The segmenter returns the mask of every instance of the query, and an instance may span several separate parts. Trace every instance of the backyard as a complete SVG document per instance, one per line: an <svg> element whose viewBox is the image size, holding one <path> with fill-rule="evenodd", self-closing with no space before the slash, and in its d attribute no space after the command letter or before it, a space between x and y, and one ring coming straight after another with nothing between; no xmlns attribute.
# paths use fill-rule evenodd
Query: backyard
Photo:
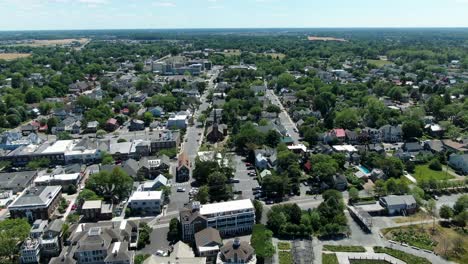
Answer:
<svg viewBox="0 0 468 264"><path fill-rule="evenodd" d="M416 166L415 171L413 175L416 180L419 181L423 179L427 180L433 178L431 179L440 180L446 180L454 178L450 173L446 172L446 170L445 169L440 171L433 170L429 168L429 165L425 164L427 165L420 165Z"/></svg>

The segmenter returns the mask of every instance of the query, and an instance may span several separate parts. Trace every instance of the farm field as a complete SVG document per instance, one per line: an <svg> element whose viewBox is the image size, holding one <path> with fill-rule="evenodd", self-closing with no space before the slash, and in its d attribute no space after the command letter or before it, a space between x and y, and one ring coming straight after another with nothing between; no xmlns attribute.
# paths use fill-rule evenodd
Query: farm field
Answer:
<svg viewBox="0 0 468 264"><path fill-rule="evenodd" d="M27 53L0 53L0 60L8 60L6 61L14 60L22 58L25 58L31 56L31 54Z"/></svg>
<svg viewBox="0 0 468 264"><path fill-rule="evenodd" d="M370 64L372 64L380 68L381 67L383 67L387 65L393 65L394 63L390 61L382 60L372 60L370 59L366 61Z"/></svg>
<svg viewBox="0 0 468 264"><path fill-rule="evenodd" d="M23 46L42 47L60 45L67 45L72 43L76 41L82 44L86 43L89 39L85 38L81 38L79 39L65 39L45 40L35 40L29 41L22 43L15 44L12 46Z"/></svg>

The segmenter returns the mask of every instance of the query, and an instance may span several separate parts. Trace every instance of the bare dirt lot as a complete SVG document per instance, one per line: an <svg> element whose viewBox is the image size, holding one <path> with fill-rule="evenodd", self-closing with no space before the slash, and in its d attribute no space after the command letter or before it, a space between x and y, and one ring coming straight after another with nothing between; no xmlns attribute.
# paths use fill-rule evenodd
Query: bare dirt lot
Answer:
<svg viewBox="0 0 468 264"><path fill-rule="evenodd" d="M27 53L0 53L0 60L13 60L21 58L23 58L31 56L31 54Z"/></svg>

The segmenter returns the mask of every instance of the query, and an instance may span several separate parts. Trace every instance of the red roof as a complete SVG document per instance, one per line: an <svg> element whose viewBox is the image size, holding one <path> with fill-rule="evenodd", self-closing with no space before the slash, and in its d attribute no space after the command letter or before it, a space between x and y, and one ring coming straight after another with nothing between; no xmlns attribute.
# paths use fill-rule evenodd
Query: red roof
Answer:
<svg viewBox="0 0 468 264"><path fill-rule="evenodd" d="M332 130L334 131L336 137L345 137L345 130L340 128Z"/></svg>
<svg viewBox="0 0 468 264"><path fill-rule="evenodd" d="M39 129L39 131L47 131L48 130L48 126L46 123L44 126L40 126Z"/></svg>
<svg viewBox="0 0 468 264"><path fill-rule="evenodd" d="M310 160L309 160L304 164L304 168L309 171L310 171L312 167L311 164Z"/></svg>
<svg viewBox="0 0 468 264"><path fill-rule="evenodd" d="M120 111L124 114L128 114L129 113L129 109L127 108L125 108Z"/></svg>
<svg viewBox="0 0 468 264"><path fill-rule="evenodd" d="M117 120L115 118L111 118L105 123L113 125L117 125Z"/></svg>

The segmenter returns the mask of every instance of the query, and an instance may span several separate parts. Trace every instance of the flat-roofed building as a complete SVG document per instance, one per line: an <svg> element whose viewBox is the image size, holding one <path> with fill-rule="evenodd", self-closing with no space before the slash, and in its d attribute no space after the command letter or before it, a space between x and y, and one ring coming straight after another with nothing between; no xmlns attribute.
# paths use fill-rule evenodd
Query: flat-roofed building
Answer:
<svg viewBox="0 0 468 264"><path fill-rule="evenodd" d="M184 241L193 241L195 233L200 231L207 227L212 227L218 230L221 236L227 237L250 232L255 222L255 210L252 202L249 198L242 200L238 200L202 205L198 202L193 202L191 208L185 208L180 211L180 219L182 226L182 236Z"/></svg>
<svg viewBox="0 0 468 264"><path fill-rule="evenodd" d="M91 220L95 221L102 220L108 220L112 219L112 217L113 205L109 203L106 203L100 200L90 200L84 202L81 209L81 213L85 219L90 221Z"/></svg>
<svg viewBox="0 0 468 264"><path fill-rule="evenodd" d="M20 192L22 191L29 186L30 186L33 180L37 175L37 171L22 171L20 172L16 172L0 173L0 190L10 190L14 193Z"/></svg>
<svg viewBox="0 0 468 264"><path fill-rule="evenodd" d="M68 174L64 174L46 175L38 176L34 181L35 185L37 186L58 185L62 186L64 188L68 188L68 186L72 185L77 186L81 178L81 173L72 173Z"/></svg>
<svg viewBox="0 0 468 264"><path fill-rule="evenodd" d="M161 213L162 206L164 201L164 195L162 191L137 191L132 194L128 200L127 208L131 208L133 214L142 215L155 215Z"/></svg>
<svg viewBox="0 0 468 264"><path fill-rule="evenodd" d="M57 207L61 196L61 186L41 186L37 187L31 187L27 189L14 201L10 204L8 208L10 212L12 218L27 218L31 222L37 219L49 220L54 211Z"/></svg>

